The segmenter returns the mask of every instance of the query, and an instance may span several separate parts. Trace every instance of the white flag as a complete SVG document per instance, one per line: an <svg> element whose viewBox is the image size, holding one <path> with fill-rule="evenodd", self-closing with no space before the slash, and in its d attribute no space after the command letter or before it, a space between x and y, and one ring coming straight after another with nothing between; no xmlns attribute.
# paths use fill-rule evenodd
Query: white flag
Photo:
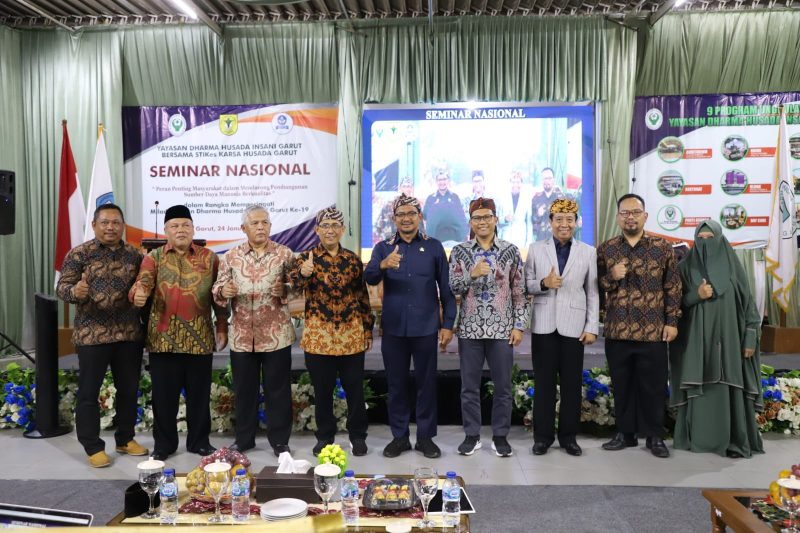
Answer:
<svg viewBox="0 0 800 533"><path fill-rule="evenodd" d="M770 220L769 237L766 253L767 270L772 277L772 299L787 313L790 297L795 280L798 257L798 252L796 239L795 200L791 172L789 142L787 134L785 113L781 107L781 115L775 159L775 175L772 190L772 207Z"/></svg>
<svg viewBox="0 0 800 533"><path fill-rule="evenodd" d="M92 170L89 196L87 200L87 207L86 222L84 234L84 242L94 238L94 232L92 228L92 221L96 208L104 204L114 203L114 196L112 186L110 168L104 138L104 134L102 124L99 128L95 157Z"/></svg>

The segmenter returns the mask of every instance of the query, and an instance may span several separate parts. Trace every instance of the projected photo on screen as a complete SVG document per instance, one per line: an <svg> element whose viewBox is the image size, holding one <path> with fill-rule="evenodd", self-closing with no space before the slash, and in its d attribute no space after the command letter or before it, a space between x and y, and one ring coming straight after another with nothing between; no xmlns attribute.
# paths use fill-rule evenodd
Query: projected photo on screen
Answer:
<svg viewBox="0 0 800 533"><path fill-rule="evenodd" d="M423 207L423 232L442 241L447 249L469 238L468 207L471 200L480 197L494 198L497 208L499 238L514 242L525 254L530 243L551 237L549 222L549 205L558 198L569 198L578 201L581 215L575 238L594 245L594 107L589 105L528 106L497 104L443 104L432 106L365 106L362 125L363 129L362 253L367 259L375 243L392 237L396 232L391 209L392 200L402 193L416 196Z"/></svg>

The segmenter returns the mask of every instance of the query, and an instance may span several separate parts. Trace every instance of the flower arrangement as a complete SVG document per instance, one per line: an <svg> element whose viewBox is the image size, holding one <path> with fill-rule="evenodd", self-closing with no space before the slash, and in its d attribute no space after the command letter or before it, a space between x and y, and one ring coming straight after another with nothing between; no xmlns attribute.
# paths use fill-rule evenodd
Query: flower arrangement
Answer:
<svg viewBox="0 0 800 533"><path fill-rule="evenodd" d="M796 370L786 373L781 376L776 376L774 368L767 365L762 365L762 394L764 402L764 412L756 415L761 432L777 432L787 434L800 435L800 371Z"/></svg>
<svg viewBox="0 0 800 533"><path fill-rule="evenodd" d="M35 372L31 369L22 369L17 363L11 363L0 374L0 384L4 392L4 400L0 408L0 428L20 428L26 430L32 429L33 425L35 405L33 393L35 386ZM213 371L210 398L212 431L223 433L234 429L235 419L234 413L235 397L233 391L232 372L230 366L225 369ZM293 429L297 431L315 430L314 411L314 393L309 373L305 372L292 385L294 416ZM73 424L78 384L78 372L73 370L60 370L58 378L59 388L59 414L64 423ZM152 394L152 383L149 373L142 372L137 393L137 410L136 431L150 431L153 425ZM115 398L116 392L110 372L105 377L98 396L101 429L113 428L115 413ZM337 419L337 427L341 432L346 428L347 406L345 393L337 379L334 395L334 413ZM185 394L182 390L177 418L179 432L187 432ZM259 395L258 417L261 426L266 428L266 416L263 391ZM364 380L364 392L368 408L374 406L374 393L367 380Z"/></svg>

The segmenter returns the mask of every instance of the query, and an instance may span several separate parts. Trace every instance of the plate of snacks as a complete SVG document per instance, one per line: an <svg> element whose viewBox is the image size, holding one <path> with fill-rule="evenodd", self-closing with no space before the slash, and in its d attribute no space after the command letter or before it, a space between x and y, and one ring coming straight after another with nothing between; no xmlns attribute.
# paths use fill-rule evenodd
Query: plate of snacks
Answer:
<svg viewBox="0 0 800 533"><path fill-rule="evenodd" d="M399 479L379 478L371 481L367 486L364 492L363 499L363 504L365 508L377 511L402 510L408 509L416 505L419 501L414 490L412 480L408 479Z"/></svg>
<svg viewBox="0 0 800 533"><path fill-rule="evenodd" d="M251 464L250 460L243 453L223 447L219 449L210 455L202 457L198 466L196 467L187 474L186 483L187 490L192 498L199 501L214 503L213 497L207 489L205 483L205 474L203 468L208 464L213 463L218 460L230 464L231 468L230 474L232 479L238 469L244 468L247 472L250 482L251 493L255 493L255 477L251 474L249 469ZM230 490L220 498L220 503L231 503Z"/></svg>

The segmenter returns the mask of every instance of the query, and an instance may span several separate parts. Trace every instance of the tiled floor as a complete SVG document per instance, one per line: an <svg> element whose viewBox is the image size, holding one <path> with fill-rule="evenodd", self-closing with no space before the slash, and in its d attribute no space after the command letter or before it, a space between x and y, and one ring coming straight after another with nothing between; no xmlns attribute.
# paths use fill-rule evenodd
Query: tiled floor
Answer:
<svg viewBox="0 0 800 533"><path fill-rule="evenodd" d="M459 456L454 450L463 438L462 428L455 426L441 426L436 441L443 450L443 457L429 461L417 452L407 452L395 459L385 459L380 452L392 437L387 426L370 427L368 456L351 458L350 466L358 473L387 474L407 473L419 466L435 466L441 473L454 469L470 484L546 485L610 485L743 488L766 488L779 470L799 461L800 439L776 435L765 436L765 454L748 459L730 459L708 454L698 454L673 450L670 459L656 459L643 447L614 452L603 451L600 447L604 439L578 436L585 455L575 458L554 447L545 456L533 456L531 452L532 438L522 427L513 427L509 439L516 452L511 458L497 458L492 451L488 426L484 430L483 448L470 457ZM17 430L0 431L0 448L3 452L1 475L6 479L136 479L136 464L141 458L120 456L113 452L113 434L103 435L115 464L106 469L92 469L87 466L84 453L73 433L52 439L28 440ZM256 469L269 465L277 465L277 461L263 436L259 436L257 449L247 452ZM311 449L315 442L313 434L294 434L290 443L296 457L312 460ZM168 465L185 472L197 465L198 457L183 451L168 459ZM232 436L212 435L212 443L218 447L232 443ZM142 444L152 448L152 437L148 434L136 437ZM344 447L349 443L343 433L336 440Z"/></svg>

